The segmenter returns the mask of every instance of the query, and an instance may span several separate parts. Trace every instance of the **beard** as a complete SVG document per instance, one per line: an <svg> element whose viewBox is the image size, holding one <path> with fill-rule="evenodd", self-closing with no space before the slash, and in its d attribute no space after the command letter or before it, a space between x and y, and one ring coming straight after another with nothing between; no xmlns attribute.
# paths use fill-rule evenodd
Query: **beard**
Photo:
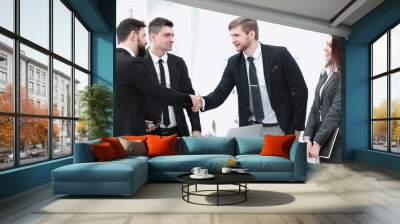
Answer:
<svg viewBox="0 0 400 224"><path fill-rule="evenodd" d="M141 45L139 45L138 48L138 55L136 56L140 57L144 57L146 52L146 50L145 46Z"/></svg>

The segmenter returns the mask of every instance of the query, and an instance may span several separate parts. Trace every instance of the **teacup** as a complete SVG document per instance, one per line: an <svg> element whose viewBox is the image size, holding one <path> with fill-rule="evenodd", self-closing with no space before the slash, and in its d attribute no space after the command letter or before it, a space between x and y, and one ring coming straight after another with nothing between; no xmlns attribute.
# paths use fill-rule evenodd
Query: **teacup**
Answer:
<svg viewBox="0 0 400 224"><path fill-rule="evenodd" d="M233 170L231 168L227 167L222 167L222 168L221 172L224 173L229 173Z"/></svg>
<svg viewBox="0 0 400 224"><path fill-rule="evenodd" d="M191 172L195 175L198 176L202 174L200 173L202 169L202 167L196 167L192 168Z"/></svg>
<svg viewBox="0 0 400 224"><path fill-rule="evenodd" d="M200 176L207 176L208 174L208 169L201 169L200 172Z"/></svg>

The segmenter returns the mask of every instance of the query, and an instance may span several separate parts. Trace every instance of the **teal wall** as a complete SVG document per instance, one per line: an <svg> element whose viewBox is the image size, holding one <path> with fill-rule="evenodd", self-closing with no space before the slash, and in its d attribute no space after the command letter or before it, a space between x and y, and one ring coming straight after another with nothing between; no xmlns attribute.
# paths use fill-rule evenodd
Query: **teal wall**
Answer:
<svg viewBox="0 0 400 224"><path fill-rule="evenodd" d="M92 79L92 83L102 83L108 86L111 90L113 89L114 59L114 37L116 5L115 1L111 0L66 0L79 15L90 29L92 33L91 44L92 42L92 62L91 69L93 74ZM0 199L16 194L47 183L51 181L51 171L56 168L62 166L72 163L72 157L55 160L4 171L0 172Z"/></svg>
<svg viewBox="0 0 400 224"><path fill-rule="evenodd" d="M399 170L400 157L395 155L389 155L385 153L370 150L369 147L369 131L370 127L369 120L369 107L370 103L369 94L369 43L371 42L386 30L393 25L400 22L400 0L386 0L372 11L361 19L351 27L351 33L345 47L345 61L346 65L344 81L345 90L344 92L345 96L344 115L344 138L345 159L353 159L388 169Z"/></svg>

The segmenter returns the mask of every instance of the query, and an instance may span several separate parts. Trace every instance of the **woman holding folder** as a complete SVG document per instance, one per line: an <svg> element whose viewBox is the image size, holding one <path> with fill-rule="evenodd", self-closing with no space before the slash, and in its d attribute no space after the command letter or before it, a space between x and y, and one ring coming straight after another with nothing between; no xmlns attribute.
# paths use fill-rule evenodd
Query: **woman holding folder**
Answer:
<svg viewBox="0 0 400 224"><path fill-rule="evenodd" d="M327 41L324 50L326 64L321 73L319 79L315 92L315 95L312 107L308 117L303 139L307 144L307 158L321 158L322 161L332 162L337 163L342 161L342 156L340 144L339 128L341 121L341 54L342 46L340 37L330 36Z"/></svg>

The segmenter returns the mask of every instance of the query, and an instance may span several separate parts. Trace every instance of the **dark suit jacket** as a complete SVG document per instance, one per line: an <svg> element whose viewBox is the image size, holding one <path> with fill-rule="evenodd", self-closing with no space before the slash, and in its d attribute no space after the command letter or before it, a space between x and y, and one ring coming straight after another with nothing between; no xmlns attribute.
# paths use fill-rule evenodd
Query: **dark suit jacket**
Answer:
<svg viewBox="0 0 400 224"><path fill-rule="evenodd" d="M320 78L315 91L315 95L312 107L309 114L305 131L303 136L308 136L314 141L323 146L327 140L336 127L340 126L341 118L341 77L340 73L334 72L329 80L325 81L327 82L322 90L321 97L319 93L322 85L321 74Z"/></svg>
<svg viewBox="0 0 400 224"><path fill-rule="evenodd" d="M296 130L300 131L304 129L308 92L303 76L297 64L286 48L261 44L264 73L267 91L269 96L272 108L275 112L280 128L287 134L292 133ZM249 125L250 108L249 89L248 77L246 69L245 58L242 52L228 58L228 63L225 69L221 80L215 90L211 93L204 97L205 101L205 110L216 108L224 102L233 88L236 86L238 97L239 126L244 126Z"/></svg>
<svg viewBox="0 0 400 224"><path fill-rule="evenodd" d="M194 95L195 91L193 90L191 81L188 74L188 70L186 65L183 59L177 56L172 54L168 54L168 58L167 63L170 77L171 89L184 93ZM158 101L156 101L150 98L146 98L146 120L150 120L155 122L158 121L161 116L162 112L162 104ZM175 118L176 118L179 136L188 136L190 135L187 123L185 117L183 109L180 107L174 107ZM199 112L195 113L189 108L186 110L192 126L192 130L197 130L201 131L200 119L199 118ZM145 57L145 60L149 71L154 78L158 80L158 77L151 56L147 50Z"/></svg>
<svg viewBox="0 0 400 224"><path fill-rule="evenodd" d="M170 90L160 85L158 81L152 76L149 73L143 58L133 57L124 49L116 48L116 63L115 86L115 106L114 111L115 115L114 124L114 132L116 136L127 135L140 135L145 134L145 111L144 107L145 103L145 98L148 97L161 101L167 104L182 107L192 107L192 102L189 95Z"/></svg>

